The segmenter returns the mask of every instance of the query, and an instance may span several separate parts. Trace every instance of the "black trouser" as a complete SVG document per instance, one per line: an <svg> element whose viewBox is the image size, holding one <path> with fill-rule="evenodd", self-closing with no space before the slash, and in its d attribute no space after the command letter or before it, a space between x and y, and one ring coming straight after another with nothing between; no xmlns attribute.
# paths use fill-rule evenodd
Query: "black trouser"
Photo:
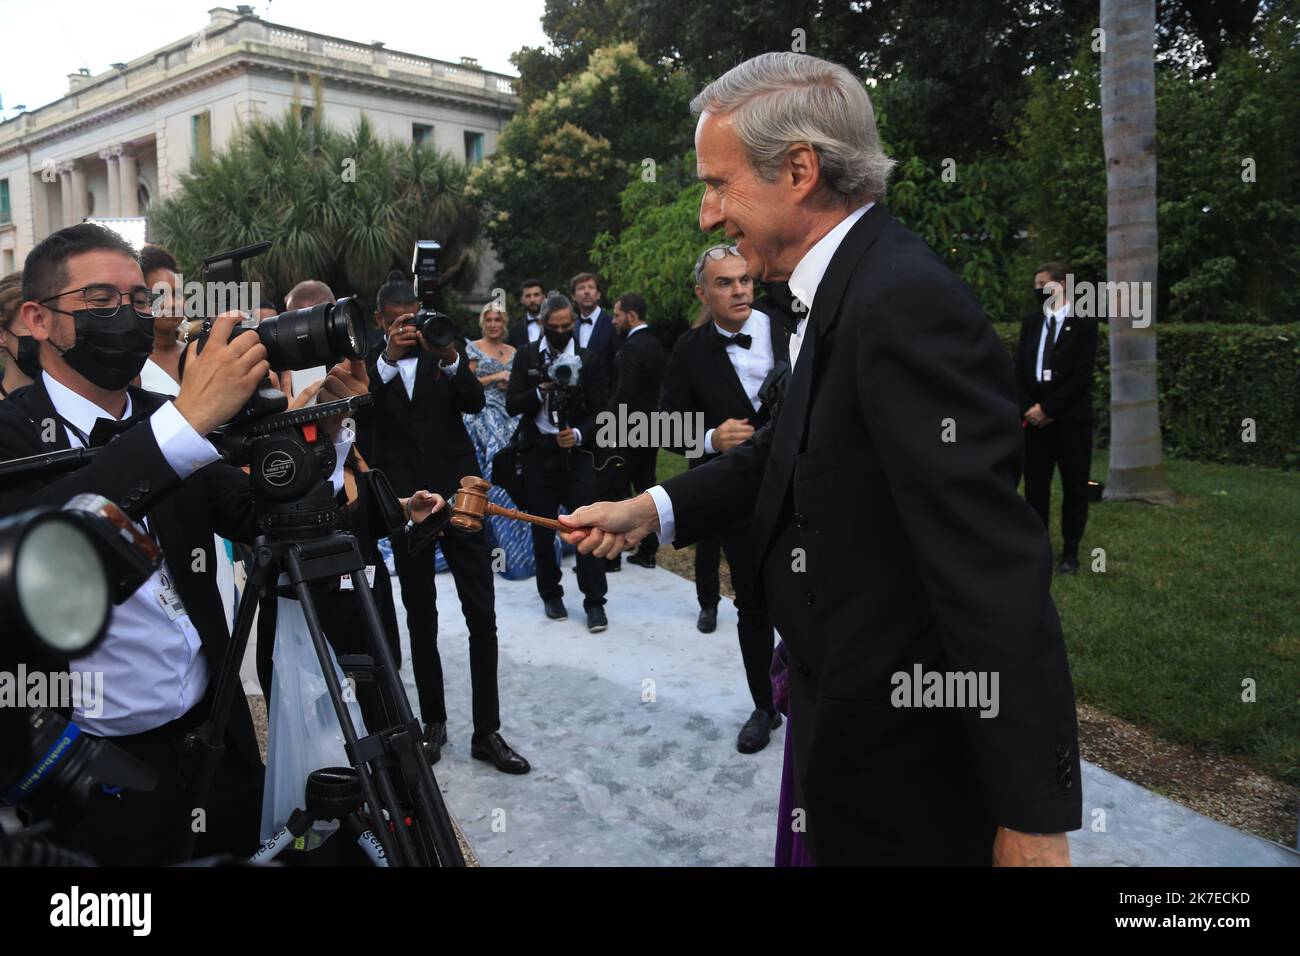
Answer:
<svg viewBox="0 0 1300 956"><path fill-rule="evenodd" d="M734 602L738 615L738 635L747 681L756 708L770 711L774 708L771 689L770 668L775 641L774 630L758 588L760 569L755 560L747 525L716 536L703 539L696 543L695 566L697 597L701 607L716 607L720 598L719 571L719 552L725 552L730 568L732 585L736 595Z"/></svg>
<svg viewBox="0 0 1300 956"><path fill-rule="evenodd" d="M246 858L258 849L265 768L251 765L229 737L201 817L195 817L195 796L182 776L185 735L209 715L211 687L209 697L176 720L144 733L103 739L134 756L158 774L157 786L150 792L122 790L115 795L106 795L98 784L91 789L87 806L81 816L56 830L55 843L88 854L100 865L167 865L182 862L182 848L194 825L203 824L195 845L194 859L225 852Z"/></svg>
<svg viewBox="0 0 1300 956"><path fill-rule="evenodd" d="M597 484L601 485L603 475L603 490L598 487L598 500L618 501L643 493L656 484L657 448L621 448L613 452L622 460L618 461L611 460L602 472L597 472ZM658 536L651 533L637 546L636 553L643 556L653 556L658 550Z"/></svg>
<svg viewBox="0 0 1300 956"><path fill-rule="evenodd" d="M453 579L469 633L469 653L472 700L473 735L477 740L499 730L500 722L497 675L497 637L491 556L484 533L450 528L435 542L441 547ZM406 612L412 664L422 718L427 724L447 720L441 660L437 647L437 616L435 575L436 553L433 541L411 554L407 533L392 535L392 546Z"/></svg>
<svg viewBox="0 0 1300 956"><path fill-rule="evenodd" d="M1025 497L1043 522L1045 528L1049 528L1051 485L1054 469L1060 467L1063 497L1061 515L1063 541L1062 556L1076 558L1086 523L1088 510L1087 485L1090 471L1092 444L1092 422L1053 422L1040 428L1030 425L1025 428L1025 458L1024 479Z"/></svg>
<svg viewBox="0 0 1300 956"><path fill-rule="evenodd" d="M336 656L367 654L377 666L364 626L361 609L354 592L326 587L321 581L309 584L325 636ZM271 708L274 640L278 608L276 591L268 588L258 606L256 668L269 715ZM372 590L388 645L399 671L402 657L390 577L382 559L376 559L374 584ZM358 686L357 698L367 730L373 733L391 724L376 694Z"/></svg>
<svg viewBox="0 0 1300 956"><path fill-rule="evenodd" d="M553 436L541 435L534 446L525 452L523 475L526 510L538 516L556 517L561 506L571 512L595 500L594 471L591 457L577 449L559 449ZM534 524L531 529L538 591L543 600L562 597L561 573L554 549L555 531ZM604 559L579 553L576 560L577 583L584 596L584 608L604 607L607 589Z"/></svg>

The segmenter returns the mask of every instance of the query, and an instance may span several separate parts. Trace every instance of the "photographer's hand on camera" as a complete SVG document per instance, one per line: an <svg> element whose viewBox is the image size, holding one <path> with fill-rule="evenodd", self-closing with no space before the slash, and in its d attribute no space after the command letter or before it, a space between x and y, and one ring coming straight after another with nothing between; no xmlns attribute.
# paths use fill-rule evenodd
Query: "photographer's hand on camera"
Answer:
<svg viewBox="0 0 1300 956"><path fill-rule="evenodd" d="M392 364L407 356L410 351L423 343L422 337L416 328L408 321L413 317L414 313L409 313L400 317L392 326L383 355Z"/></svg>
<svg viewBox="0 0 1300 956"><path fill-rule="evenodd" d="M199 353L197 343L191 343L186 360L184 380L174 403L177 409L199 435L206 435L229 420L241 409L269 371L266 350L255 335L240 335L230 338L235 327L242 317L238 312L223 313L215 320L206 347Z"/></svg>
<svg viewBox="0 0 1300 956"><path fill-rule="evenodd" d="M556 442L560 448L569 449L575 447L578 442L576 430L572 428L568 428L558 432L556 436Z"/></svg>

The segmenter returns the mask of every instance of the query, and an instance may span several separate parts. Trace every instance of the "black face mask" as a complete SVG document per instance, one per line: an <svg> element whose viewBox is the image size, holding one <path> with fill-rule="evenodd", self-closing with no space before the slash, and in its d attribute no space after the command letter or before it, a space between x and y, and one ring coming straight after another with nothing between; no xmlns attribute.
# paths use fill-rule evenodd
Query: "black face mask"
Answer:
<svg viewBox="0 0 1300 956"><path fill-rule="evenodd" d="M547 342L551 350L557 353L562 352L567 348L573 336L572 330L561 333L547 329L545 334Z"/></svg>
<svg viewBox="0 0 1300 956"><path fill-rule="evenodd" d="M19 370L28 378L33 380L40 376L41 366L39 355L39 344L32 336L17 336L19 344L18 351L16 355L5 346L4 350L9 353Z"/></svg>
<svg viewBox="0 0 1300 956"><path fill-rule="evenodd" d="M59 351L70 368L98 387L113 391L124 388L139 374L152 351L154 342L154 316L140 314L128 305L122 305L112 317L97 317L84 309L69 313L74 318L76 339L72 348Z"/></svg>

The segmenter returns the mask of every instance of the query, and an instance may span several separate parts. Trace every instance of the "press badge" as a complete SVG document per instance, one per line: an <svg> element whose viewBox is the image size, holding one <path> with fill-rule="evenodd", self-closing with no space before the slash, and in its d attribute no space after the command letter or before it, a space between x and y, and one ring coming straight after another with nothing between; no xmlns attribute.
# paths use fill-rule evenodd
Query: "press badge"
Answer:
<svg viewBox="0 0 1300 956"><path fill-rule="evenodd" d="M365 575L369 586L373 589L376 569L375 565L367 565L365 568ZM346 574L341 576L340 585L340 590L353 590L353 584L351 574Z"/></svg>
<svg viewBox="0 0 1300 956"><path fill-rule="evenodd" d="M186 615L186 610L169 577L166 573L159 571L159 583L152 591L154 599L167 616L169 620L173 622Z"/></svg>

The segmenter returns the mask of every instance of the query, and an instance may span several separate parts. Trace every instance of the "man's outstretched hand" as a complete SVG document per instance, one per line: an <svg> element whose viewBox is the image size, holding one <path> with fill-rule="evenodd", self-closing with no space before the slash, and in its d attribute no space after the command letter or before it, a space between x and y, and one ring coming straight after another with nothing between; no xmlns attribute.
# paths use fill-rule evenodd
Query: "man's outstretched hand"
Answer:
<svg viewBox="0 0 1300 956"><path fill-rule="evenodd" d="M649 534L657 531L659 526L658 513L653 500L647 492L634 498L617 502L599 502L578 508L572 515L561 515L558 520L564 525L575 530L562 532L562 537L569 543L575 545L581 554L592 554L601 558L611 558L636 545Z"/></svg>
<svg viewBox="0 0 1300 956"><path fill-rule="evenodd" d="M1067 867L1071 865L1067 834L1031 834L1014 831L1000 826L996 832L993 850L993 866L998 867Z"/></svg>

